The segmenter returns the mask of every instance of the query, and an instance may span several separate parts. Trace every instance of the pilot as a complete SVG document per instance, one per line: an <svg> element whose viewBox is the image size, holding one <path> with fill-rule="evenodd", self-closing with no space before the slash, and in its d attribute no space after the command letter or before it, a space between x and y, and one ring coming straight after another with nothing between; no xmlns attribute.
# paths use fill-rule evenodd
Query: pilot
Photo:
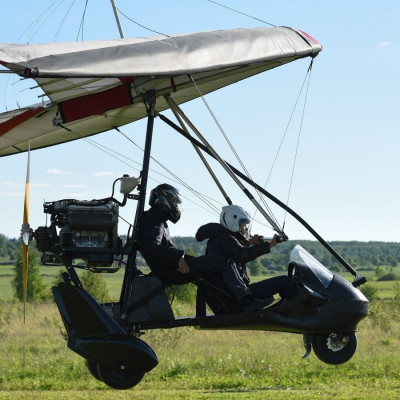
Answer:
<svg viewBox="0 0 400 400"><path fill-rule="evenodd" d="M214 254L222 255L231 262L233 268L235 268L239 276L255 298L267 299L271 299L273 295L278 294L283 299L288 300L292 298L297 294L299 290L296 284L287 276L278 276L255 283L251 283L247 273L246 263L251 261L264 254L268 254L273 247L278 243L279 236L275 234L271 241L263 241L259 235L250 236L249 230L250 216L242 207L235 205L229 205L222 208L220 216L220 223L209 223L200 227L196 234L196 240L201 241L208 239L206 250L206 254ZM225 287L226 290L230 291L230 287ZM221 296L216 293L217 298ZM228 305L229 308L233 307Z"/></svg>
<svg viewBox="0 0 400 400"><path fill-rule="evenodd" d="M140 251L152 271L164 284L181 284L191 282L194 278L207 274L220 273L224 285L229 288L230 292L241 306L243 311L250 312L263 308L269 303L264 300L255 298L248 286L241 278L223 254L211 254L198 257L189 256L182 250L175 248L171 238L167 222L177 223L181 216L180 205L182 201L178 190L169 184L162 184L151 190L149 201L150 208L143 215L139 241L142 245Z"/></svg>

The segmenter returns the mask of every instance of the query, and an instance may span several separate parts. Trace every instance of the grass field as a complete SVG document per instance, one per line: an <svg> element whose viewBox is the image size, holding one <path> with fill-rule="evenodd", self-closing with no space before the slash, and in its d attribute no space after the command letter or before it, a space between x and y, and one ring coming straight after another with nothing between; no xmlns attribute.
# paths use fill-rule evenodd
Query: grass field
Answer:
<svg viewBox="0 0 400 400"><path fill-rule="evenodd" d="M126 391L117 391L92 378L85 366L83 359L66 348L64 328L54 303L28 304L27 323L23 324L23 313L21 304L12 300L12 290L7 290L13 270L1 267L0 280L0 350L0 399L111 399L183 399L243 400L280 399L370 399L400 400L400 300L379 300L371 304L369 316L360 323L358 335L359 345L356 353L350 361L340 366L330 366L319 361L313 353L305 361L301 358L304 353L301 335L251 331L202 331L190 328L150 331L142 337L157 353L160 362L137 387ZM113 297L118 297L122 278L122 272L106 276L108 286ZM175 304L174 311L178 314L191 315L192 309L183 304ZM43 271L46 282L52 282L57 270ZM393 282L386 282L388 293ZM386 289L380 288L380 298Z"/></svg>

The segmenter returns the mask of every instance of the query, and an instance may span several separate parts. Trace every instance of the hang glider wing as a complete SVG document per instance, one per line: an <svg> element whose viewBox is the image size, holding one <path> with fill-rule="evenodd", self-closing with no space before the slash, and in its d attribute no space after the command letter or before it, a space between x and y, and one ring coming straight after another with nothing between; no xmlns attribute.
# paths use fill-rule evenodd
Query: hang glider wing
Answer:
<svg viewBox="0 0 400 400"><path fill-rule="evenodd" d="M200 96L199 92L190 79L191 75L201 93L205 94L246 78L304 57L314 57L323 49L318 42L303 32L292 28L278 27L228 30L149 38L122 39L102 41L29 45L0 44L0 64L24 78L33 78L51 101L46 104L0 113L0 157L27 151L29 140L31 149L42 148L109 130L116 126L121 126L147 116L143 100L146 92L154 90L157 97L157 109L161 111L169 107L163 96L170 95L178 105Z"/></svg>

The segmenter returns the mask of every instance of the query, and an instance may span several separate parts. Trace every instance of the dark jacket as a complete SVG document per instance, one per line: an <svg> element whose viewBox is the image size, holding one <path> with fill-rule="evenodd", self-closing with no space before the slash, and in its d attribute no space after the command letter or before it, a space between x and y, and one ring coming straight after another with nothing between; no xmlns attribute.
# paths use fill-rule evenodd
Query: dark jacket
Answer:
<svg viewBox="0 0 400 400"><path fill-rule="evenodd" d="M250 280L247 273L246 267L246 263L254 260L261 255L266 254L270 252L270 246L268 242L261 242L254 245L250 245L248 240L239 232L233 233L228 230L220 224L216 223L208 223L208 224L201 226L196 233L196 240L201 241L208 239L206 250L206 254L224 254L226 258L234 262L242 278L248 287Z"/></svg>
<svg viewBox="0 0 400 400"><path fill-rule="evenodd" d="M155 208L151 208L144 212L142 221L141 232L139 239L141 246L140 251L153 273L165 283L183 283L189 279L177 271L179 259L183 256L184 251L175 248L170 235L167 223L167 217L165 213L162 209Z"/></svg>

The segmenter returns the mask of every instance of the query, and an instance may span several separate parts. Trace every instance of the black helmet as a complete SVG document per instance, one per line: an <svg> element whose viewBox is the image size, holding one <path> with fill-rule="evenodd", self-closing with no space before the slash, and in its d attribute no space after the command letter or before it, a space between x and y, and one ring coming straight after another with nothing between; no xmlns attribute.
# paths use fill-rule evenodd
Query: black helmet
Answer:
<svg viewBox="0 0 400 400"><path fill-rule="evenodd" d="M149 204L152 207L161 208L166 211L167 219L174 223L178 222L181 216L181 211L178 205L182 203L180 195L178 190L172 186L168 184L161 184L153 189L150 193Z"/></svg>

